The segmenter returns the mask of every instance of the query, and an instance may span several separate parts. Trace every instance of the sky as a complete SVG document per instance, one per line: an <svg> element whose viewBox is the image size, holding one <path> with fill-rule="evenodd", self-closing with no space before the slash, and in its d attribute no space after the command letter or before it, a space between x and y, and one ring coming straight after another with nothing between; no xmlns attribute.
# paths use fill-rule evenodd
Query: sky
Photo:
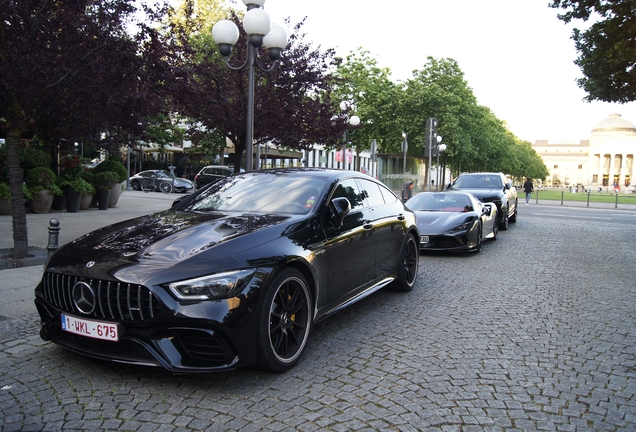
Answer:
<svg viewBox="0 0 636 432"><path fill-rule="evenodd" d="M572 28L585 25L580 22L566 25L557 18L558 10L547 7L551 0L417 0L365 1L343 0L267 0L264 7L274 22L281 24L284 17L290 17L292 25L307 17L302 29L306 35L304 41L323 48L335 48L338 56L343 56L361 47L375 57L379 66L390 68L393 81L404 81L412 77L412 71L422 69L428 56L455 59L479 104L490 108L499 119L505 121L508 129L520 139L532 142L545 139L557 142L577 142L588 138L595 125L615 112L636 125L636 102L621 104L582 101L586 93L576 85L576 79L582 77L581 70L572 62L578 57L571 36Z"/></svg>

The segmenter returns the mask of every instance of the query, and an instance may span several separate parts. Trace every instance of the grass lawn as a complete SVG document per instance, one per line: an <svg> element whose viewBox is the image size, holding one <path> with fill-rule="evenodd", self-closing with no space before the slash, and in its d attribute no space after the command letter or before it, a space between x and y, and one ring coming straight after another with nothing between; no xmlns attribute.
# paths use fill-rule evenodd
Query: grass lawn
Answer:
<svg viewBox="0 0 636 432"><path fill-rule="evenodd" d="M531 196L531 201L536 201L538 193L538 197L539 201L543 200L560 201L574 201L587 202L588 197L588 193L572 193L568 190L539 190L533 192ZM608 203L616 203L616 195L605 192L600 193L594 192L589 193L589 202ZM619 193L618 200L618 204L636 204L636 194L630 193L631 194ZM525 194L522 190L518 190L519 201L525 201Z"/></svg>

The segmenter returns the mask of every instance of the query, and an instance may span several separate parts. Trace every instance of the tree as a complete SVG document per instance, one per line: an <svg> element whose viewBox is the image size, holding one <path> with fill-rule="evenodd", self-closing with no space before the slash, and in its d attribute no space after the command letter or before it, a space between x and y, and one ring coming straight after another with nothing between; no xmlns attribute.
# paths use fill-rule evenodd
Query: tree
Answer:
<svg viewBox="0 0 636 432"><path fill-rule="evenodd" d="M404 93L400 85L393 83L390 78L390 69L378 67L376 59L372 58L368 51L358 48L356 52L351 52L337 68L336 73L339 78L335 93L335 100L350 102L352 107L351 113L360 117L361 124L353 134L347 136L354 144L357 152L369 149L371 141L375 139L379 148L384 152L400 152L401 133L405 128L406 121L400 116L401 110L401 104Z"/></svg>
<svg viewBox="0 0 636 432"><path fill-rule="evenodd" d="M577 80L578 84L587 94L586 98L589 102L594 100L624 103L636 100L636 2L632 0L554 0L549 7L564 9L565 13L557 15L559 19L567 23L573 20L594 21L586 30L574 29L572 35L579 56L574 62L580 67L584 77Z"/></svg>
<svg viewBox="0 0 636 432"><path fill-rule="evenodd" d="M332 120L337 113L337 107L332 103L331 90L334 79L330 70L336 63L332 49L324 52L302 41L304 34L300 33L303 21L295 26L283 55L275 69L269 73L256 72L254 125L254 139L257 144L271 142L284 148L307 149L316 143L335 144L344 130L344 122L340 119ZM232 70L227 67L209 33L199 33L194 35L182 34L180 44L182 51L177 69L177 79L172 93L180 113L198 121L207 130L216 132L232 141L235 151L235 172L239 170L241 157L246 148L247 82L247 70ZM233 14L232 19L240 30L240 37L229 60L232 64L237 65L246 58L246 36L237 15ZM272 64L262 48L258 54L259 62L267 67Z"/></svg>
<svg viewBox="0 0 636 432"><path fill-rule="evenodd" d="M14 260L25 257L28 252L27 228L18 155L21 138L36 134L45 144L45 149L51 154L64 137L66 142L100 140L104 135L116 146L132 133L140 133L144 117L161 109L163 84L167 74L164 45L159 38L159 33L149 26L160 19L166 9L153 10L144 7L148 21L140 24L138 33L133 37L127 33L129 19L136 11L132 0L0 0L0 132L6 135L8 165L13 211Z"/></svg>

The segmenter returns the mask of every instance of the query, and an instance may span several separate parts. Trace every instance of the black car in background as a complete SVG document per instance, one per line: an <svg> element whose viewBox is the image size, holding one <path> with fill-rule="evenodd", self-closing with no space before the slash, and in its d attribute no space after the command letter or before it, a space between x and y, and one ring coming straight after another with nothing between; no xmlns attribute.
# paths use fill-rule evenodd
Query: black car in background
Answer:
<svg viewBox="0 0 636 432"><path fill-rule="evenodd" d="M153 365L179 372L207 372L255 365L273 371L285 371L297 363L303 354L312 325L385 286L400 291L410 291L416 282L419 257L419 236L414 215L391 190L370 176L350 171L308 168L255 171L228 177L177 201L169 210L118 223L87 234L61 247L50 258L35 292L35 303L41 319L41 337L75 352L95 358L142 365Z"/></svg>
<svg viewBox="0 0 636 432"><path fill-rule="evenodd" d="M512 184L511 180L501 173L461 173L447 190L464 191L473 194L476 198L485 203L490 202L494 203L497 207L499 218L499 228L505 231L508 227L508 223L515 223L517 219L518 203L517 190Z"/></svg>
<svg viewBox="0 0 636 432"><path fill-rule="evenodd" d="M234 168L222 165L212 165L210 166L205 166L199 171L195 177L194 182L196 189L200 189L211 183L215 182L226 177L234 174Z"/></svg>

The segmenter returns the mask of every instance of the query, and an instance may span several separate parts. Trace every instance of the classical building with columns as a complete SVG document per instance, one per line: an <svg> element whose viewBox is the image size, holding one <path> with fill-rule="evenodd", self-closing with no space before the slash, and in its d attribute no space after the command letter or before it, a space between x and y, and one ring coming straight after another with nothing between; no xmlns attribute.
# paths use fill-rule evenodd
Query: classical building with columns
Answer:
<svg viewBox="0 0 636 432"><path fill-rule="evenodd" d="M533 147L542 158L550 173L544 185L549 186L564 186L603 187L612 188L615 184L622 190L628 189L633 190L636 182L634 159L636 152L636 127L629 120L625 119L619 114L612 114L597 124L592 130L589 139L578 142L571 142L539 140L534 143Z"/></svg>

